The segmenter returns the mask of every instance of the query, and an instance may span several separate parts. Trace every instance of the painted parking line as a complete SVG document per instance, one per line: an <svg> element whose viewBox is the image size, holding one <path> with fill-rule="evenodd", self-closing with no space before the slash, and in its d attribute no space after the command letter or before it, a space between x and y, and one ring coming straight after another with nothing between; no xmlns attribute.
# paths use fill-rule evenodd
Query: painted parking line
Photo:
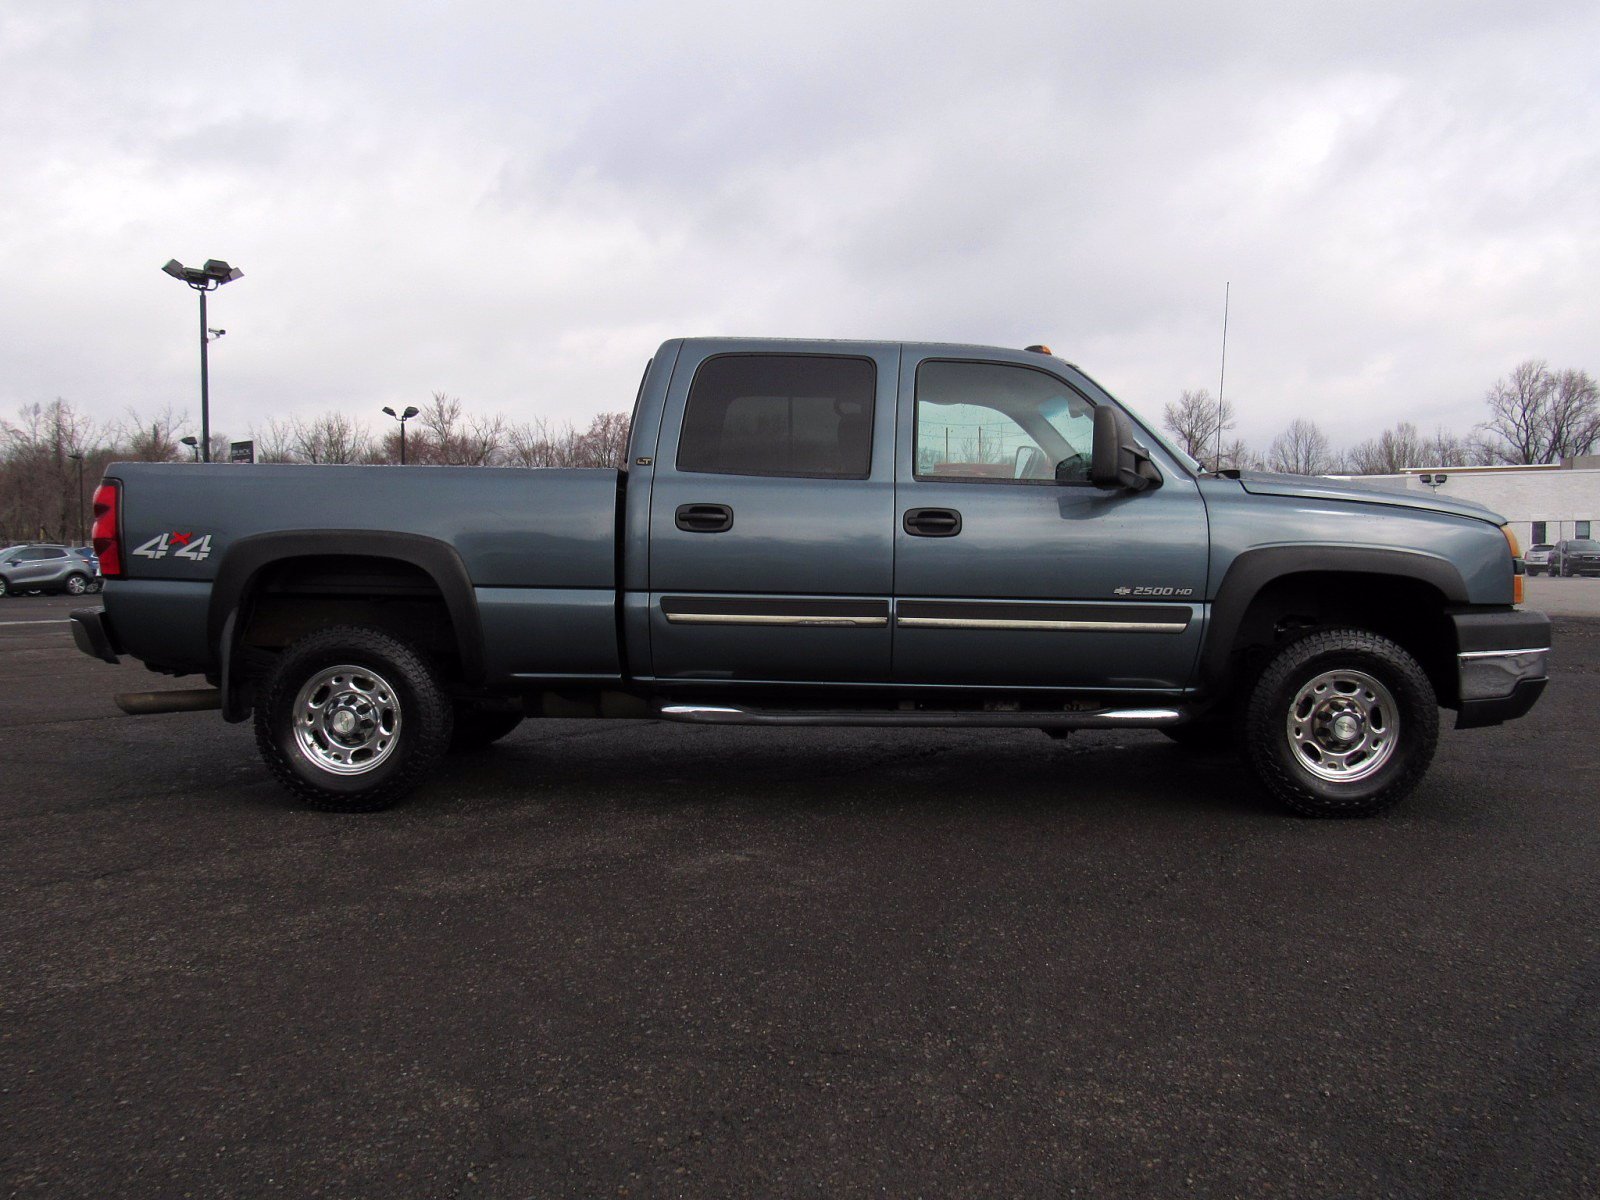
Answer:
<svg viewBox="0 0 1600 1200"><path fill-rule="evenodd" d="M32 625L36 626L51 625L69 624L71 620L65 619L57 620L36 620L14 621L0 621L0 626L23 626Z"/></svg>

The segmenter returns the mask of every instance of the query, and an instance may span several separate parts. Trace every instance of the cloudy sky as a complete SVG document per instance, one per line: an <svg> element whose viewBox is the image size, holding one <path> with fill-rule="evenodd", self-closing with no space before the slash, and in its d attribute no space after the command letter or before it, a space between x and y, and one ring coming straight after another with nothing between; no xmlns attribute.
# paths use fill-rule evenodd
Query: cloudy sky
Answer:
<svg viewBox="0 0 1600 1200"><path fill-rule="evenodd" d="M1216 387L1224 282L1233 285L1227 384L1247 439L1262 445L1295 415L1313 417L1340 444L1402 417L1464 430L1481 418L1484 387L1528 356L1600 372L1600 14L1594 0L1154 3L663 4L409 3L5 0L0 13L0 411L60 395L104 418L171 405L197 416L196 301L160 264L223 257L247 273L213 298L213 427L239 436L268 417L343 407L363 416L444 390L511 418L577 419L629 405L644 361L665 337L715 333L1049 344L1151 415L1186 387Z"/></svg>

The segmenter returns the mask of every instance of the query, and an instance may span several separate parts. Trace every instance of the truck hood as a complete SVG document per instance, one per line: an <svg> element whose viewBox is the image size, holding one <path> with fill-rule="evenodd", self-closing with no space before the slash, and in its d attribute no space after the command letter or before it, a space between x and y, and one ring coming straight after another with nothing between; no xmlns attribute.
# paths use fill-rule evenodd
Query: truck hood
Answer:
<svg viewBox="0 0 1600 1200"><path fill-rule="evenodd" d="M1245 491L1256 494L1376 504L1424 510L1481 520L1497 525L1505 524L1502 517L1483 505L1439 495L1435 492L1419 492L1331 478L1242 471L1238 478Z"/></svg>

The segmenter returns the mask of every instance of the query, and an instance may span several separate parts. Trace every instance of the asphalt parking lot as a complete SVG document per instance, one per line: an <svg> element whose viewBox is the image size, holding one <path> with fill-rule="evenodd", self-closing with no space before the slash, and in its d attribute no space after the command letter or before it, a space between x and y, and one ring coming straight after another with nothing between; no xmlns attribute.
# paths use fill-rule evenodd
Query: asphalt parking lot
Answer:
<svg viewBox="0 0 1600 1200"><path fill-rule="evenodd" d="M1600 1195L1600 620L1559 618L1551 685L1531 718L1499 729L1444 734L1433 772L1405 806L1376 821L1312 822L1279 815L1225 757L1197 758L1146 732L1088 733L1058 744L1035 732L746 731L627 723L530 722L494 750L460 760L402 809L370 817L327 816L296 809L256 759L250 733L207 714L125 718L110 695L168 682L77 654L60 619L83 599L25 598L0 605L0 957L0 1186L13 1196L1540 1196ZM1600 581L1534 581L1586 598Z"/></svg>

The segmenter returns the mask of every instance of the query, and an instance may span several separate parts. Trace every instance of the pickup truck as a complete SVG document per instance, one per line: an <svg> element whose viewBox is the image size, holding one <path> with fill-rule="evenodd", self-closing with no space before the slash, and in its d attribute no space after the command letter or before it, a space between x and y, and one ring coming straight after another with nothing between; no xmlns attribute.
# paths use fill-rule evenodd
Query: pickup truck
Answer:
<svg viewBox="0 0 1600 1200"><path fill-rule="evenodd" d="M231 723L253 718L258 747L275 776L311 806L342 811L382 809L415 787L452 748L488 744L528 717L638 718L709 724L1031 727L1059 737L1074 729L1158 728L1183 746L1240 750L1268 791L1298 814L1356 816L1384 810L1415 787L1434 755L1442 706L1464 729L1523 716L1544 689L1551 627L1543 614L1521 610L1522 567L1515 538L1499 517L1475 504L1318 478L1204 471L1077 368L1045 349L847 341L682 339L665 342L644 370L623 470L114 463L95 496L94 541L105 579L104 606L72 615L78 646L109 663L129 654L161 674L204 676L209 688L120 695L130 713L216 708Z"/></svg>

